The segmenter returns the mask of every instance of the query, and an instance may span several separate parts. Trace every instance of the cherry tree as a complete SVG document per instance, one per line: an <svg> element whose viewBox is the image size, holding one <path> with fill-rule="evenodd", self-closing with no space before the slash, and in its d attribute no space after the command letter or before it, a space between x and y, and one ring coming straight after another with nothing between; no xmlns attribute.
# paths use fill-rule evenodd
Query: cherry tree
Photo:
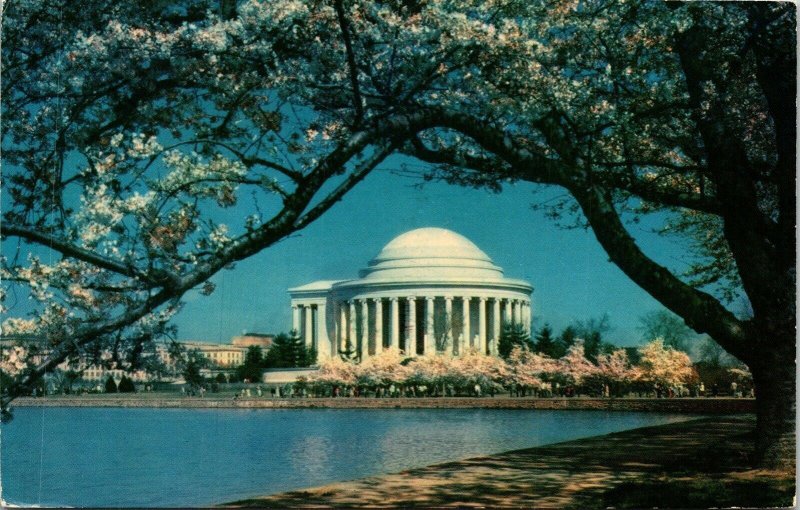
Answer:
<svg viewBox="0 0 800 510"><path fill-rule="evenodd" d="M348 33L334 7L306 5L300 2L241 2L233 11L208 0L121 6L101 0L83 2L24 0L3 5L2 90L4 191L2 272L4 307L3 335L8 338L34 338L42 356L19 367L19 351L1 353L13 381L3 386L2 407L27 390L44 374L65 361L81 358L130 370L139 366L154 340L172 334L169 319L181 308L181 298L189 291L212 293L211 276L302 229L320 216L395 149L417 120L402 113L356 119L315 91L346 66Z"/></svg>
<svg viewBox="0 0 800 510"><path fill-rule="evenodd" d="M757 459L764 464L790 463L794 455L795 377L795 194L796 18L794 4L771 2L561 1L348 3L347 17L360 36L352 51L360 71L340 83L340 93L358 92L370 108L389 112L401 108L420 113L430 125L402 146L403 151L435 166L422 177L500 190L505 182L520 180L564 189L563 199L544 210L562 225L591 228L612 263L698 333L706 333L751 369L757 394ZM663 223L660 232L687 246L688 269L667 267L637 241L633 228L646 214ZM734 314L733 301L744 298L753 314Z"/></svg>
<svg viewBox="0 0 800 510"><path fill-rule="evenodd" d="M509 366L509 382L528 387L543 388L543 381L548 380L558 375L561 367L558 361L540 353L535 353L520 346L515 346L512 350L508 358L507 362Z"/></svg>
<svg viewBox="0 0 800 510"><path fill-rule="evenodd" d="M509 373L507 364L500 358L479 353L472 349L457 358L449 358L450 362L448 379L457 387L471 389L476 384L484 388L501 386L508 381Z"/></svg>
<svg viewBox="0 0 800 510"><path fill-rule="evenodd" d="M392 349L387 349L376 355L368 358L356 366L356 375L360 384L368 386L388 386L392 384L403 384L410 378L412 371L409 366L403 363L407 357L400 354L399 351Z"/></svg>
<svg viewBox="0 0 800 510"><path fill-rule="evenodd" d="M309 382L313 384L327 385L336 386L334 385L348 386L355 385L357 378L356 373L357 369L355 364L350 362L344 361L337 357L331 357L321 361L317 370L308 377Z"/></svg>
<svg viewBox="0 0 800 510"><path fill-rule="evenodd" d="M579 339L573 345L569 347L565 355L558 360L559 369L559 373L565 376L576 385L580 386L586 379L596 376L600 373L599 367L587 359L585 355L583 341Z"/></svg>
<svg viewBox="0 0 800 510"><path fill-rule="evenodd" d="M688 354L666 346L662 339L657 339L639 348L641 358L637 368L636 379L658 385L662 387L669 386L675 386L689 383L697 377Z"/></svg>
<svg viewBox="0 0 800 510"><path fill-rule="evenodd" d="M620 394L627 385L636 378L638 373L631 365L627 353L624 349L618 349L608 354L600 354L597 358L598 376L604 384L609 385L612 394Z"/></svg>
<svg viewBox="0 0 800 510"><path fill-rule="evenodd" d="M22 300L29 294L40 304L5 327L47 338L53 354L10 389L13 395L45 370L99 340L126 358L124 347L161 334L185 291L203 287L211 275L300 229L319 216L392 151L402 151L432 165L422 177L501 190L504 183L517 180L565 189L564 199L545 211L562 224L590 228L615 265L698 333L706 333L751 369L757 394L757 455L769 465L792 460L794 450L795 352L795 12L793 3L500 0L405 0L241 1L186 0L176 4L120 5L106 1L24 0L5 5L3 13L3 149L8 203L4 203L4 278ZM654 212L664 232L690 244L689 271L666 267L639 245L629 225ZM730 302L746 298L753 315L734 314ZM250 211L231 222L231 205L238 211L250 200Z"/></svg>

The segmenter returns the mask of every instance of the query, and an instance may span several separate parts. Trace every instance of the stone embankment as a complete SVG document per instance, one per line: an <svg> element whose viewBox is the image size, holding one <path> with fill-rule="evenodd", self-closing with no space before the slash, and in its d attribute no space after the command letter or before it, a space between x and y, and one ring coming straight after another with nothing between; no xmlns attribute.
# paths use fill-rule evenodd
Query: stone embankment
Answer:
<svg viewBox="0 0 800 510"><path fill-rule="evenodd" d="M634 411L673 413L711 414L752 413L755 409L755 400L745 398L674 398L670 399L636 398L511 398L507 397L385 398L297 398L292 399L264 398L234 398L194 397L139 395L116 396L110 395L90 395L81 397L59 396L40 398L19 398L12 404L18 407L104 407L157 408L215 408L274 409L297 408L372 409L390 409L394 408L409 409L454 408L573 410Z"/></svg>

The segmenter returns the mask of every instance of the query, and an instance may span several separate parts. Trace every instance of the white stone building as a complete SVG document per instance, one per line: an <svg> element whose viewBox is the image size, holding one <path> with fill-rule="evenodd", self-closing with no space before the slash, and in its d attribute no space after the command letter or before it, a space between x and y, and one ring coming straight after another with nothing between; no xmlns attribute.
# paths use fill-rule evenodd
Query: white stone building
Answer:
<svg viewBox="0 0 800 510"><path fill-rule="evenodd" d="M362 360L385 349L397 349L418 355L431 355L445 352L459 355L472 348L487 354L496 354L503 323L518 323L530 331L532 286L528 282L504 277L502 269L472 242L457 233L442 228L421 228L404 233L387 244L359 275L358 279L314 282L290 289L294 328L305 340L306 344L316 348L320 359L334 356L350 347Z"/></svg>

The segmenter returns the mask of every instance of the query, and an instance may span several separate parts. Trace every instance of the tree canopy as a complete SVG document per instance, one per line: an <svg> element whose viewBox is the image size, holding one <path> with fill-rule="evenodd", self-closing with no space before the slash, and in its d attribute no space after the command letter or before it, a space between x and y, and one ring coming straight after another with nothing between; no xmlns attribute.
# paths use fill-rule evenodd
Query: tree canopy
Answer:
<svg viewBox="0 0 800 510"><path fill-rule="evenodd" d="M7 332L43 336L51 348L45 358L16 379L9 396L69 357L83 355L91 344L113 347L119 364L145 339L163 335L184 294L193 288L211 293L210 276L310 224L391 153L399 151L431 164L422 177L499 190L509 180L556 186L568 192L561 203L548 206L547 213L561 223L590 227L613 263L698 333L706 333L752 369L759 399L758 444L761 459L776 460L793 445L794 409L796 74L795 5L787 2L671 2L592 0L422 0L223 1L199 0L122 5L104 0L79 2L24 0L3 6L2 59L4 185L10 198L3 203L4 277L14 294L30 295L37 304L3 324ZM656 262L638 243L629 226L647 213L663 220L662 233L690 242L689 271L676 271ZM740 295L752 306L752 317L737 316L727 305Z"/></svg>
<svg viewBox="0 0 800 510"><path fill-rule="evenodd" d="M307 367L316 363L317 359L317 354L315 350L307 347L300 336L294 331L288 334L282 333L276 336L271 346L264 359L263 366L267 368L278 368Z"/></svg>

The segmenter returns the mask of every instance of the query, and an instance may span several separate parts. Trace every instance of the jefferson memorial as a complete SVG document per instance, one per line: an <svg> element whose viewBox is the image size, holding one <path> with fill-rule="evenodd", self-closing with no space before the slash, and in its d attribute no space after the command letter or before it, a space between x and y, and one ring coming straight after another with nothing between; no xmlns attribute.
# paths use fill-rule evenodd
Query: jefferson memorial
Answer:
<svg viewBox="0 0 800 510"><path fill-rule="evenodd" d="M420 228L402 234L387 244L359 275L359 279L318 281L289 289L293 316L293 329L301 335L307 345L315 347L321 360L349 350L362 360L388 349L400 350L407 354L427 356L446 353L457 356L471 349L496 356L502 323L520 324L530 331L532 286L526 281L506 278L500 268L470 240L452 231L440 228Z"/></svg>

